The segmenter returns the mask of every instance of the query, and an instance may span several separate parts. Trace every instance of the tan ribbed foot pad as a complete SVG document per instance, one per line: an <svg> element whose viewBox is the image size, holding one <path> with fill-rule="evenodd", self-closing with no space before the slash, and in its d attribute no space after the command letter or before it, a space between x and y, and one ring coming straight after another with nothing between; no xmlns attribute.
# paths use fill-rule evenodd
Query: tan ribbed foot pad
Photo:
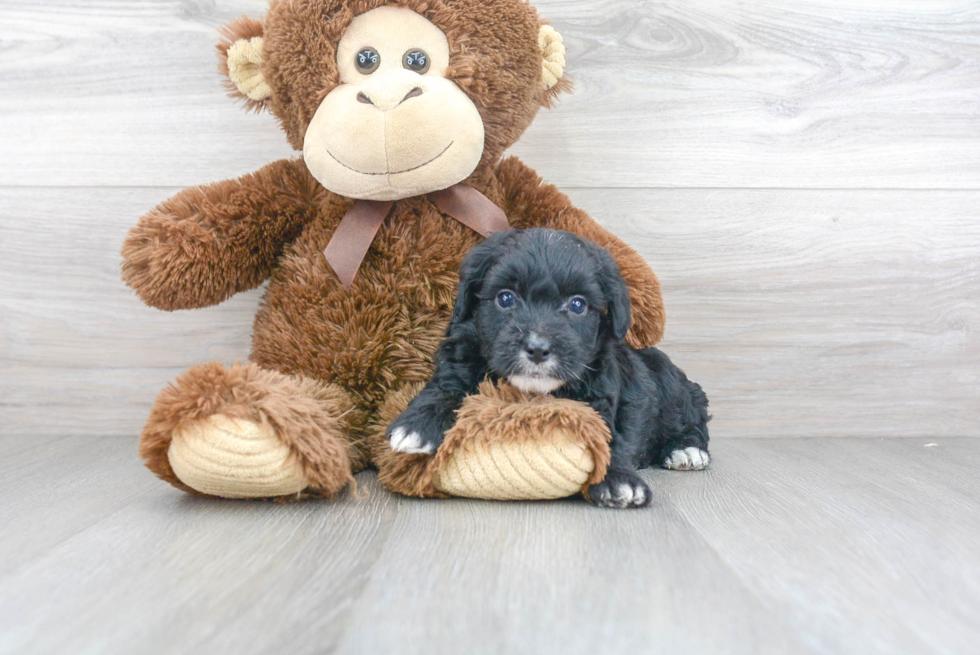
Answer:
<svg viewBox="0 0 980 655"><path fill-rule="evenodd" d="M297 494L308 486L294 455L275 435L271 426L217 414L190 424L174 433L168 452L168 459L175 474L184 484L201 493L227 498L264 498Z"/></svg>
<svg viewBox="0 0 980 655"><path fill-rule="evenodd" d="M444 441L432 458L419 458L426 468L414 493L421 496L444 495L500 500L549 500L571 496L584 491L605 477L610 456L609 443L611 436L600 416L586 404L547 396L530 396L504 383L498 386L488 381L481 384L478 394L467 397L457 414L455 425L446 433Z"/></svg>
<svg viewBox="0 0 980 655"><path fill-rule="evenodd" d="M595 462L591 452L578 440L566 435L556 435L547 444L530 440L523 442L469 443L457 449L435 475L434 484L439 491L454 496L500 500L536 500L564 498L579 493L595 469Z"/></svg>

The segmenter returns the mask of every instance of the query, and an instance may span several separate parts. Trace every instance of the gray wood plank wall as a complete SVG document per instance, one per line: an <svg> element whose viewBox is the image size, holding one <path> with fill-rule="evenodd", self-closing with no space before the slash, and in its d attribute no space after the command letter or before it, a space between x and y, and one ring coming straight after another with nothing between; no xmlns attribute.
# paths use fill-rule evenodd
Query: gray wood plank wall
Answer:
<svg viewBox="0 0 980 655"><path fill-rule="evenodd" d="M647 257L664 282L669 329L663 346L712 398L714 437L980 435L980 17L980 3L939 0L784 0L780 2L579 0L536 0L540 11L565 37L576 92L539 118L513 151ZM144 307L118 280L118 249L126 231L141 214L182 187L237 176L291 153L273 118L246 114L224 95L212 55L217 26L241 14L261 15L265 0L41 0L0 3L0 433L136 435L158 389L196 361L244 359L259 292L244 294L214 309L168 314Z"/></svg>

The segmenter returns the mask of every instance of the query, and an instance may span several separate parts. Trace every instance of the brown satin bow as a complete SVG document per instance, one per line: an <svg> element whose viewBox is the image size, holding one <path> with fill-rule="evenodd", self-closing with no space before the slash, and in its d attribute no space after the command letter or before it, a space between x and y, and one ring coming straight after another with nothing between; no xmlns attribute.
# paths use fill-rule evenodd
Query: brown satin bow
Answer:
<svg viewBox="0 0 980 655"><path fill-rule="evenodd" d="M325 257L345 288L349 289L359 268L394 201L357 200L341 221L323 252ZM427 194L428 199L440 210L484 236L510 228L507 217L501 209L475 188L459 182L452 187Z"/></svg>

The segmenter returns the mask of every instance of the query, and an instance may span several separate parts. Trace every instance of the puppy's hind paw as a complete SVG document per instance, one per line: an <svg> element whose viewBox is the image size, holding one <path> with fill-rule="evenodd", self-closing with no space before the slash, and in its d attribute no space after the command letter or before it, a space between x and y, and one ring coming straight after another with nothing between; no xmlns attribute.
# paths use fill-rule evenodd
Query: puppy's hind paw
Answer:
<svg viewBox="0 0 980 655"><path fill-rule="evenodd" d="M646 483L636 474L630 471L620 470L610 470L603 481L590 487L588 492L589 500L597 506L615 508L630 508L643 507L649 504L652 498L652 494Z"/></svg>
<svg viewBox="0 0 980 655"><path fill-rule="evenodd" d="M399 452L410 454L431 454L435 452L436 448L436 444L429 442L424 442L422 437L419 432L406 430L404 427L397 427L392 430L390 441L390 446L392 450Z"/></svg>
<svg viewBox="0 0 980 655"><path fill-rule="evenodd" d="M709 453L705 450L695 447L686 447L688 448L674 450L667 456L662 464L663 468L675 470L701 470L707 467L710 461Z"/></svg>

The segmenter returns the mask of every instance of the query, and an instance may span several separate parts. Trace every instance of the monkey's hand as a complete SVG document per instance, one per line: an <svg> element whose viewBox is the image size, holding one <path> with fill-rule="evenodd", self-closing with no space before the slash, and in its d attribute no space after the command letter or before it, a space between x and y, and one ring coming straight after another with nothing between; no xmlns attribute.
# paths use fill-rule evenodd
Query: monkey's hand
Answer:
<svg viewBox="0 0 980 655"><path fill-rule="evenodd" d="M148 305L167 310L203 307L219 303L236 293L258 286L270 275L283 247L297 236L311 215L309 174L301 160L280 160L242 178L186 189L143 216L127 237L122 248L122 278Z"/></svg>

